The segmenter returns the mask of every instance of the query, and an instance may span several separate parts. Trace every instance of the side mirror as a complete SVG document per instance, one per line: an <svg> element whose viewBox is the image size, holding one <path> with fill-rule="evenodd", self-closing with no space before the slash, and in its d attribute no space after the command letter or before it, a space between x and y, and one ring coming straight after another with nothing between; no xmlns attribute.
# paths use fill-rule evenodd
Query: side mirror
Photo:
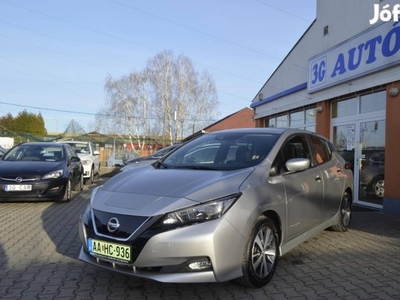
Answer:
<svg viewBox="0 0 400 300"><path fill-rule="evenodd" d="M78 162L82 160L77 156L72 156L71 158L71 162Z"/></svg>
<svg viewBox="0 0 400 300"><path fill-rule="evenodd" d="M286 162L286 167L289 172L297 172L305 170L309 168L311 163L310 159L306 158L293 158L295 159L291 159Z"/></svg>

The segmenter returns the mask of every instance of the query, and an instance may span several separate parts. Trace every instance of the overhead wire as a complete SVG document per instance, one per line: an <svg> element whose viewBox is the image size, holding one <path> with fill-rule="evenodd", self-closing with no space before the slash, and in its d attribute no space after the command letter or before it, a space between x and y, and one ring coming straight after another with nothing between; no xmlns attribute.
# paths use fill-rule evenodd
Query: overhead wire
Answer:
<svg viewBox="0 0 400 300"><path fill-rule="evenodd" d="M174 21L157 15L120 2L116 0L108 0L111 2L140 12L176 25L198 33L224 42L247 50L262 55L279 60L279 58L269 55L263 52L217 36L202 31ZM37 14L38 14L82 28L115 39L144 48L149 50L156 51L156 50L150 47L127 40L120 37L103 32L99 30L60 18L51 15L8 1L4 0L0 0L0 2L3 2ZM256 83L263 84L258 82L242 76L236 74L199 63L195 61L194 63L205 66L208 68L216 70L250 81ZM219 93L229 94L230 96L246 101L250 101L248 99L225 92L218 90ZM0 22L7 23L11 26L19 27L23 30L27 30L27 29L17 25L2 21ZM57 39L54 37L42 34L31 30L30 31L35 33L40 34L48 38ZM274 6L270 5L269 6L279 10L287 14L291 14ZM267 5L267 4L261 1L256 1L258 2ZM80 58L69 57L72 59L78 59ZM80 60L85 63L91 63L86 61ZM56 38L60 41L65 42L61 39ZM92 51L90 48L86 50ZM62 55L61 53L57 53L58 55ZM38 108L43 110L46 108Z"/></svg>

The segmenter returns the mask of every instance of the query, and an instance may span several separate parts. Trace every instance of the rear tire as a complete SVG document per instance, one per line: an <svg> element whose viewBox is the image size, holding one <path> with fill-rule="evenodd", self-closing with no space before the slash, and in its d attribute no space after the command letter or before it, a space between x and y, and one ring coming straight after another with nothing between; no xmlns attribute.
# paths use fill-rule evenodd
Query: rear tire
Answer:
<svg viewBox="0 0 400 300"><path fill-rule="evenodd" d="M346 192L345 192L342 198L339 214L340 214L339 220L338 224L331 227L332 230L335 231L340 232L344 232L348 230L351 221L352 211L352 203L350 195Z"/></svg>
<svg viewBox="0 0 400 300"><path fill-rule="evenodd" d="M262 216L255 222L246 245L243 260L242 268L243 276L240 278L236 279L236 282L244 286L254 288L258 288L262 287L270 281L273 276L277 266L279 251L279 240L277 231L274 222L266 217Z"/></svg>

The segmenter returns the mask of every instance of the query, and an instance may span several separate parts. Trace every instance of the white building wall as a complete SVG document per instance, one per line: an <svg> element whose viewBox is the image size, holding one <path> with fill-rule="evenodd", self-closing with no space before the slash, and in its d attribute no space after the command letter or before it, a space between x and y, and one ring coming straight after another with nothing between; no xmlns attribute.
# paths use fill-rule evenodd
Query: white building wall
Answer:
<svg viewBox="0 0 400 300"><path fill-rule="evenodd" d="M313 57L345 41L370 28L369 20L373 18L374 12L374 4L380 3L381 7L389 3L391 7L399 1L389 0L317 0L317 16L314 22L275 71L252 101L252 105L298 86L307 82L308 76L308 60ZM304 89L268 102L255 108L255 119L260 118L312 104L328 99L392 81L400 77L400 67L394 67L378 73L371 74L328 88L312 93ZM329 34L324 35L324 29L327 25Z"/></svg>

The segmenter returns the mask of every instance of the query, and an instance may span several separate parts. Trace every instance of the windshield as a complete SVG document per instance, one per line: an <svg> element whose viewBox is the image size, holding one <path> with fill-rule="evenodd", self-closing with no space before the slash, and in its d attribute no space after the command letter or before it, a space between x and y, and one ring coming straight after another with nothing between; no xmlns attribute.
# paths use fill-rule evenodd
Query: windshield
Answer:
<svg viewBox="0 0 400 300"><path fill-rule="evenodd" d="M86 143L79 143L69 142L68 144L72 146L75 149L76 153L80 153L85 154L90 153L89 145Z"/></svg>
<svg viewBox="0 0 400 300"><path fill-rule="evenodd" d="M45 146L30 144L24 144L15 147L6 154L3 158L6 161L59 161L63 160L64 154L63 156L63 151L62 146L57 145Z"/></svg>
<svg viewBox="0 0 400 300"><path fill-rule="evenodd" d="M215 133L207 134L184 145L166 157L159 164L166 168L191 168L195 169L230 170L250 167L260 163L267 155L279 137L279 134L259 133L228 132Z"/></svg>
<svg viewBox="0 0 400 300"><path fill-rule="evenodd" d="M152 156L155 157L161 157L173 150L179 146L179 144L173 144L175 145L171 145L161 149L155 152L154 152Z"/></svg>

